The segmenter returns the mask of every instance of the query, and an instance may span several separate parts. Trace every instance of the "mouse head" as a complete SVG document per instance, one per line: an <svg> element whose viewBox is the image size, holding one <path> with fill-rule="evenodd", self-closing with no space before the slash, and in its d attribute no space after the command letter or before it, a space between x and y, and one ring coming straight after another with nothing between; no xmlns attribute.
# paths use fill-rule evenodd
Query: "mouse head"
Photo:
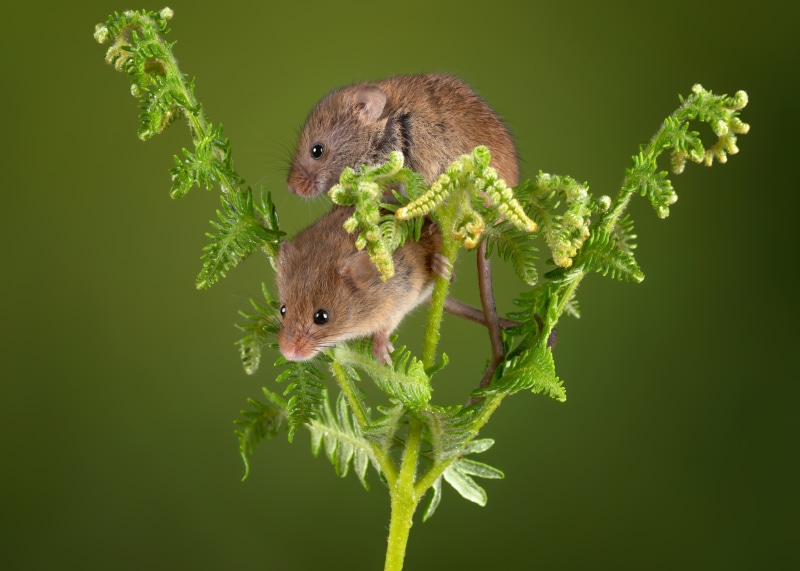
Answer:
<svg viewBox="0 0 800 571"><path fill-rule="evenodd" d="M365 251L356 251L350 240L347 251L337 252L337 240L284 242L281 246L278 261L277 281L280 304L281 328L278 333L279 346L282 354L289 360L300 361L311 359L322 349L343 341L370 334L369 324L375 320L376 305L370 301L376 297L382 283L378 272Z"/></svg>
<svg viewBox="0 0 800 571"><path fill-rule="evenodd" d="M387 119L384 115L386 104L386 93L375 84L358 84L334 91L325 96L308 116L301 133L288 177L288 188L293 193L307 198L311 198L328 191L338 180L345 167L356 167L362 164L372 164L386 157L380 157L379 149Z"/></svg>

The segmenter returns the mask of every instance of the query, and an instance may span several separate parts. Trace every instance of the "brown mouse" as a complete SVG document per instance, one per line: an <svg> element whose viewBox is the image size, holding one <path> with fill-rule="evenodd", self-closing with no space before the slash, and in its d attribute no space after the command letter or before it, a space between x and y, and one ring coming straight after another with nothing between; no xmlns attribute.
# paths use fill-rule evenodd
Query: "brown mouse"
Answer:
<svg viewBox="0 0 800 571"><path fill-rule="evenodd" d="M328 191L337 182L345 167L357 167L363 164L376 165L386 161L391 151L400 150L405 158L405 166L423 175L427 184L432 184L450 163L479 145L486 145L491 153L491 164L510 187L518 184L519 174L516 150L508 130L497 114L461 79L447 74L397 76L371 83L357 83L331 92L322 98L306 119L292 162L287 182L290 191L304 197L311 198Z"/></svg>
<svg viewBox="0 0 800 571"><path fill-rule="evenodd" d="M391 363L389 352L393 350L388 337L406 314L427 298L432 289L436 274L447 274L441 264L446 262L439 252L441 248L441 235L437 224L425 221L419 242L409 241L393 253L395 275L384 282L365 250L358 251L355 246L356 234L350 234L341 227L354 210L349 207L335 207L332 211L301 232L294 239L281 243L277 266L277 281L282 322L278 335L280 351L287 360L298 361L310 360L322 349L347 340L373 336L373 354L382 363Z"/></svg>

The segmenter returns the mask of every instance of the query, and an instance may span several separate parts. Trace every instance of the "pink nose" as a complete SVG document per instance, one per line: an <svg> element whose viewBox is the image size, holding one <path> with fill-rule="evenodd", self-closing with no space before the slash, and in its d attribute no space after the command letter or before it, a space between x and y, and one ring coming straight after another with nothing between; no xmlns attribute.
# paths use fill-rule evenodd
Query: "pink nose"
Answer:
<svg viewBox="0 0 800 571"><path fill-rule="evenodd" d="M317 354L318 350L308 339L304 339L296 335L291 335L279 334L279 347L282 354L287 360L294 361L303 361L311 359Z"/></svg>

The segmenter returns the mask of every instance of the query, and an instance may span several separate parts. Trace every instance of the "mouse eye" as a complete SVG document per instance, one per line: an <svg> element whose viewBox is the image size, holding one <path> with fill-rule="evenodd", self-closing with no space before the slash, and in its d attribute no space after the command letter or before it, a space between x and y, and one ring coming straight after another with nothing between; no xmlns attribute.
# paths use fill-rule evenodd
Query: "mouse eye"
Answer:
<svg viewBox="0 0 800 571"><path fill-rule="evenodd" d="M285 316L286 312L286 305L282 305L280 309L280 314L282 318Z"/></svg>
<svg viewBox="0 0 800 571"><path fill-rule="evenodd" d="M320 143L315 143L311 148L311 157L316 160L322 157L324 153L325 147Z"/></svg>
<svg viewBox="0 0 800 571"><path fill-rule="evenodd" d="M329 319L329 315L326 309L318 309L314 315L314 323L318 325L323 325L328 323Z"/></svg>

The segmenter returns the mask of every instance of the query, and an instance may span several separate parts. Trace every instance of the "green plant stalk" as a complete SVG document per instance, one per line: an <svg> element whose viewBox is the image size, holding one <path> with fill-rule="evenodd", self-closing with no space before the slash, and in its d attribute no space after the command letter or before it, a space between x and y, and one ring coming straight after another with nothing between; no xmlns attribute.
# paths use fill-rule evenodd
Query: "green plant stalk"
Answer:
<svg viewBox="0 0 800 571"><path fill-rule="evenodd" d="M413 524L413 516L421 496L416 493L415 479L419 457L419 452L422 440L423 423L412 417L409 422L409 426L403 458L399 475L394 484L389 487L391 500L391 514L389 534L384 571L401 571L403 566L404 558L410 530Z"/></svg>
<svg viewBox="0 0 800 571"><path fill-rule="evenodd" d="M424 335L422 358L423 366L428 369L434 366L436 358L436 350L440 337L440 329L444 312L444 308L451 281L438 275L431 296L431 302ZM439 223L442 233L442 245L441 254L450 262L451 266L454 265L461 242L453 237L457 209L458 205L456 201L452 201L441 213Z"/></svg>

